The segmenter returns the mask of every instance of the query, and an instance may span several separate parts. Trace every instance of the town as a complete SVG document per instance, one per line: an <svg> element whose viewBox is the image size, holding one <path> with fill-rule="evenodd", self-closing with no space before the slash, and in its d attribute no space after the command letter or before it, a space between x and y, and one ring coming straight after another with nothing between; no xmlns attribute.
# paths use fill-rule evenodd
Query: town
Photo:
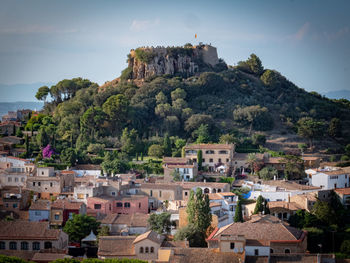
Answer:
<svg viewBox="0 0 350 263"><path fill-rule="evenodd" d="M109 173L105 166L98 164L77 164L60 169L32 159L18 157L27 150L21 147L29 137L36 136L32 131L20 131L21 124L39 113L28 110L20 110L3 116L1 126L0 151L0 208L2 220L0 226L0 254L38 262L49 262L58 259L96 257L100 259L123 258L136 259L154 262L199 262L205 260L211 262L335 262L335 248L349 241L339 241L339 235L350 205L350 167L340 167L318 155L305 154L301 151L299 155L281 155L274 157L271 151L259 153L237 153L235 143L192 143L183 145L181 157L163 157L158 161L160 156L136 156L132 162L139 165L151 161L158 162L162 168L158 174L132 168L122 173ZM334 226L330 232L332 239L322 240L326 233L320 233L322 224ZM121 149L111 149L117 153Z"/></svg>

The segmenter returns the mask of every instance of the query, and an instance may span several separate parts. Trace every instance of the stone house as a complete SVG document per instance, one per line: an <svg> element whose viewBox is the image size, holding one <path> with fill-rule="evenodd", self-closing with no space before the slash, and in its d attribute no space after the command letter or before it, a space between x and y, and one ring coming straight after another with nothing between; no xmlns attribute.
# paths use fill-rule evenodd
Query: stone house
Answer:
<svg viewBox="0 0 350 263"><path fill-rule="evenodd" d="M22 189L18 187L7 187L0 190L1 193L2 205L1 209L3 209L7 211L19 212L21 210L28 208L29 203L30 199L30 194L28 190Z"/></svg>
<svg viewBox="0 0 350 263"><path fill-rule="evenodd" d="M341 202L345 207L349 209L350 207L350 188L338 188L334 190L335 192L339 197Z"/></svg>
<svg viewBox="0 0 350 263"><path fill-rule="evenodd" d="M305 169L316 168L320 167L321 158L320 157L312 156L303 156L302 158L304 162L304 165Z"/></svg>
<svg viewBox="0 0 350 263"><path fill-rule="evenodd" d="M288 201L289 202L283 201L270 201L272 202L268 202L267 205L270 211L270 214L274 216L279 218L281 220L285 221L289 220L290 216L294 215L298 210L303 210L303 207L298 204L299 203Z"/></svg>
<svg viewBox="0 0 350 263"><path fill-rule="evenodd" d="M174 171L178 172L181 178L182 179L186 181L192 180L197 177L198 173L198 167L197 163L193 162L192 162L188 159L184 158L172 157L165 157L163 158L164 180L169 182L173 180L173 175Z"/></svg>
<svg viewBox="0 0 350 263"><path fill-rule="evenodd" d="M31 204L31 205L29 209L29 221L49 221L50 219L51 202L47 200L34 200Z"/></svg>
<svg viewBox="0 0 350 263"><path fill-rule="evenodd" d="M148 222L149 214L140 213L124 214L117 214L113 213L115 214L110 214L105 217L105 218L101 220L101 226L108 226L109 228L110 234L115 235L120 235L122 231L122 229L124 233L126 231L129 235L142 234L146 232L148 228Z"/></svg>
<svg viewBox="0 0 350 263"><path fill-rule="evenodd" d="M205 182L175 182L171 183L182 187L182 198L179 200L188 200L190 193L192 189L195 193L197 189L197 188L201 188L204 194L205 193L214 193L229 192L230 190L230 185L227 183L206 182Z"/></svg>
<svg viewBox="0 0 350 263"><path fill-rule="evenodd" d="M59 199L57 200L51 204L50 223L51 226L56 226L63 227L68 220L73 218L73 214L78 214L85 215L87 210L86 205L82 202L76 202L69 199Z"/></svg>
<svg viewBox="0 0 350 263"><path fill-rule="evenodd" d="M49 229L49 222L39 222L17 221L3 221L0 225L0 250L27 251L38 251L42 249L48 249L52 248L61 249L66 249L68 244L68 235L61 230L57 229Z"/></svg>
<svg viewBox="0 0 350 263"><path fill-rule="evenodd" d="M14 121L2 121L4 122L0 123L0 134L3 135L10 135L14 134L14 129L16 129L20 127L22 125L18 122Z"/></svg>
<svg viewBox="0 0 350 263"><path fill-rule="evenodd" d="M270 258L270 255L277 254L305 253L307 248L307 233L292 227L291 227L286 223L271 215L254 215L252 219L243 223L234 223L224 227L215 229L207 239L209 249L210 248L219 248L220 251L227 252L231 251L236 252L243 252L244 250L246 256L260 256Z"/></svg>
<svg viewBox="0 0 350 263"><path fill-rule="evenodd" d="M189 159L193 162L198 163L197 156L198 151L201 150L202 152L202 166L207 168L209 172L214 172L218 173L227 174L233 166L233 162L235 151L235 144L192 144L185 146L185 158Z"/></svg>

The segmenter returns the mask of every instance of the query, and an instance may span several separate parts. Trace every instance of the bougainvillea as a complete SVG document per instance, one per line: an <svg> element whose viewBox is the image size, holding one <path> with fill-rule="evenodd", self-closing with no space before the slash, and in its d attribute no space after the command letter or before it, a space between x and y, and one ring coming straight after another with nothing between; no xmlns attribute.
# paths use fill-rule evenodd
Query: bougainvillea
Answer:
<svg viewBox="0 0 350 263"><path fill-rule="evenodd" d="M52 155L56 154L54 148L49 144L43 149L42 154L43 152L43 158L51 158L52 156Z"/></svg>

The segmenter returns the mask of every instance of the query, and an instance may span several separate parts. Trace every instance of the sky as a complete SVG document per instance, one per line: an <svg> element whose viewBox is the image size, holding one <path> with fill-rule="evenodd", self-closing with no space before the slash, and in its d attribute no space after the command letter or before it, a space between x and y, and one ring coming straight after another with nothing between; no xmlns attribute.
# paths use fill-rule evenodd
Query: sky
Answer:
<svg viewBox="0 0 350 263"><path fill-rule="evenodd" d="M350 9L350 1L302 0L279 0L205 1L164 1L124 1L40 0L0 0L0 84L55 83L66 78L83 77L100 84L118 77L123 69L127 67L126 57L130 50L142 46L174 46L201 42L211 44L217 48L218 55L230 65L235 65L238 61L247 59L252 52L258 55L262 61L264 67L277 70L301 88L321 93L337 90L350 90L350 17L348 13ZM0 99L9 93L17 90L1 90ZM21 98L21 94L15 95Z"/></svg>

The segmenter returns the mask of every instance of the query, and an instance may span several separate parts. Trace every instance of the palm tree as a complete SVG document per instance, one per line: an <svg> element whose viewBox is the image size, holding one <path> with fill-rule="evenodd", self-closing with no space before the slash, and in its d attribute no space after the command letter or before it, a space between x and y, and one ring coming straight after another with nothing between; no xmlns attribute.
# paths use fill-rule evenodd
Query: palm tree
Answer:
<svg viewBox="0 0 350 263"><path fill-rule="evenodd" d="M251 170L251 174L253 172L254 175L254 166L257 162L257 157L255 153L249 153L247 158L247 162Z"/></svg>

